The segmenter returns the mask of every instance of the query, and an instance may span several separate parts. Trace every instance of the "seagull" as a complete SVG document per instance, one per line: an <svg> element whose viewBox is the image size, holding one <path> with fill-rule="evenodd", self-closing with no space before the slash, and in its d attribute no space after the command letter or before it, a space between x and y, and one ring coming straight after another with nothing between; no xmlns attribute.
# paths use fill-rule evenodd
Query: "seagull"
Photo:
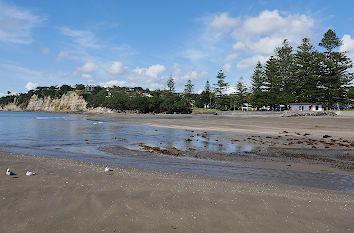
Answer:
<svg viewBox="0 0 354 233"><path fill-rule="evenodd" d="M17 174L13 173L15 172L10 171L9 167L6 172L6 175L12 176Z"/></svg>
<svg viewBox="0 0 354 233"><path fill-rule="evenodd" d="M27 171L26 174L26 176L31 176L36 175L36 173L29 171Z"/></svg>
<svg viewBox="0 0 354 233"><path fill-rule="evenodd" d="M114 170L108 167L105 167L105 172L107 173L108 172L112 172Z"/></svg>

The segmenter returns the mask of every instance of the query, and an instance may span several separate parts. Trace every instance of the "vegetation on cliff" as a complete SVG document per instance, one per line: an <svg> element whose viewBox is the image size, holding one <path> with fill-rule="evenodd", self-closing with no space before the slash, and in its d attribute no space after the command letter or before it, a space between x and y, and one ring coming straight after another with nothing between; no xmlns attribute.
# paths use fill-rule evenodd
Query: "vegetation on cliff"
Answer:
<svg viewBox="0 0 354 233"><path fill-rule="evenodd" d="M117 87L105 88L98 86L94 87L92 91L85 91L83 84L78 84L73 88L67 85L64 85L59 88L55 86L47 87L38 87L34 90L31 90L26 93L22 93L18 95L11 95L0 98L0 106L3 107L9 104L13 103L25 110L31 98L31 97L35 95L39 98L49 97L52 99L58 99L62 96L71 94L73 92L77 93L85 99L88 108L105 107L120 112L131 111L129 112L148 113L182 113L186 114L191 113L191 106L189 101L182 96L168 91L153 91L145 90L140 87L131 88L125 87Z"/></svg>

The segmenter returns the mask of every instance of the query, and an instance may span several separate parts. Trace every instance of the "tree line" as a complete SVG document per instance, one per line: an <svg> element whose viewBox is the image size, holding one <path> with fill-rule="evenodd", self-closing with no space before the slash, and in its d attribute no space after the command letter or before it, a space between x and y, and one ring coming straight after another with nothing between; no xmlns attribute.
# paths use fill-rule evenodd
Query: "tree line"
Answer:
<svg viewBox="0 0 354 233"><path fill-rule="evenodd" d="M347 53L338 51L342 43L333 30L329 29L324 35L319 45L325 52L319 52L311 43L309 38L302 39L302 43L295 51L285 39L281 47L275 48L275 54L268 59L263 66L259 61L251 78L251 104L256 107L261 107L265 105L274 106L281 104L305 102L314 103L320 103L329 108L337 104L348 104L352 94L352 88L350 84L353 79L353 74L349 70L354 66L351 60L347 55Z"/></svg>
<svg viewBox="0 0 354 233"><path fill-rule="evenodd" d="M216 108L222 110L231 110L238 109L245 103L252 105L252 107L259 109L265 106L275 109L281 105L286 105L290 103L320 103L329 108L339 104L344 105L353 104L354 96L354 87L350 85L354 75L349 71L353 66L352 60L348 57L347 52L337 51L342 44L342 42L333 30L329 29L324 35L319 45L324 51L320 52L312 45L309 38L302 39L302 43L295 49L289 44L288 40L285 39L280 47L275 48L274 54L263 64L258 62L251 76L251 87L247 88L241 76L235 87L236 91L231 94L225 94L226 91L231 85L225 81L226 76L221 69L216 78L216 83L211 87L208 80L200 95L194 95L195 103L197 107L203 107Z"/></svg>
<svg viewBox="0 0 354 233"><path fill-rule="evenodd" d="M131 88L127 87L120 87L114 86L109 88L105 88L100 86L95 86L92 91L85 91L85 86L82 84L78 84L73 87L66 85L62 85L61 87L53 86L47 87L45 86L36 88L27 92L16 95L10 95L0 98L0 106L3 107L11 103L14 103L25 110L32 96L35 95L39 98L49 97L53 99L59 98L64 95L74 91L83 97L86 101L89 108L104 107L121 112L156 113L180 113L187 114L192 112L190 101L183 96L177 94L166 90L160 90L152 91L138 87ZM148 96L144 96L143 93L148 94Z"/></svg>

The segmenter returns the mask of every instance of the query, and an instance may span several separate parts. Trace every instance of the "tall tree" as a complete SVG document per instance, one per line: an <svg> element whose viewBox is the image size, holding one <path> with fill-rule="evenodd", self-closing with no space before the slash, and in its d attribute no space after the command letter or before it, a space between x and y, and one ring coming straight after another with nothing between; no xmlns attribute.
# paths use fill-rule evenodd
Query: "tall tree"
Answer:
<svg viewBox="0 0 354 233"><path fill-rule="evenodd" d="M265 83L266 97L268 105L270 105L273 110L275 106L275 105L280 104L282 101L283 81L282 77L279 74L279 68L277 59L272 56L271 56L269 60L266 62L265 67Z"/></svg>
<svg viewBox="0 0 354 233"><path fill-rule="evenodd" d="M175 83L173 78L171 74L167 82L168 91L172 93L176 92L175 91Z"/></svg>
<svg viewBox="0 0 354 233"><path fill-rule="evenodd" d="M211 108L212 104L213 92L212 94L210 86L209 81L206 81L206 84L204 89L201 93L197 99L196 97L196 106L204 108Z"/></svg>
<svg viewBox="0 0 354 233"><path fill-rule="evenodd" d="M293 92L293 102L320 102L320 97L319 88L321 60L321 56L318 51L316 51L311 43L309 38L304 38L301 45L298 48L294 56L294 66L293 73L294 81Z"/></svg>
<svg viewBox="0 0 354 233"><path fill-rule="evenodd" d="M206 83L204 90L207 92L210 92L211 90L209 80L207 80Z"/></svg>
<svg viewBox="0 0 354 233"><path fill-rule="evenodd" d="M349 73L349 69L353 67L353 64L351 60L347 55L346 52L341 52L335 51L338 47L342 45L342 41L338 38L336 34L333 30L329 29L324 35L324 36L319 44L319 46L323 47L326 51L324 51L321 83L323 100L327 103L328 107L330 107L337 103L346 101L346 96L347 88L349 84L353 79L353 73Z"/></svg>
<svg viewBox="0 0 354 233"><path fill-rule="evenodd" d="M236 85L236 106L238 107L242 107L242 106L246 101L247 103L247 87L243 81L243 77L240 77L240 78Z"/></svg>
<svg viewBox="0 0 354 233"><path fill-rule="evenodd" d="M222 70L219 70L218 74L216 78L217 78L217 83L215 84L214 85L215 92L217 96L223 96L226 90L229 85L225 80L226 76L224 74Z"/></svg>
<svg viewBox="0 0 354 233"><path fill-rule="evenodd" d="M225 98L224 94L227 89L229 85L225 80L226 76L224 74L222 70L219 70L217 77L217 82L214 86L215 93L217 98L216 99L216 107L223 110L225 109L227 104L228 104L227 98Z"/></svg>
<svg viewBox="0 0 354 233"><path fill-rule="evenodd" d="M192 83L190 79L186 82L188 83L185 85L184 93L187 98L190 98L193 91L193 89L194 85Z"/></svg>
<svg viewBox="0 0 354 233"><path fill-rule="evenodd" d="M277 60L278 66L278 71L280 71L276 74L279 75L281 80L281 90L280 94L279 99L281 103L284 103L292 101L294 85L295 85L295 81L293 78L292 72L293 64L293 49L290 45L287 39L285 39L282 44L282 46L275 49L275 55Z"/></svg>
<svg viewBox="0 0 354 233"><path fill-rule="evenodd" d="M263 68L261 63L258 61L256 66L251 77L251 91L252 93L251 98L251 102L252 106L257 108L257 109L265 105L266 105L265 92L264 87L265 89L265 80Z"/></svg>

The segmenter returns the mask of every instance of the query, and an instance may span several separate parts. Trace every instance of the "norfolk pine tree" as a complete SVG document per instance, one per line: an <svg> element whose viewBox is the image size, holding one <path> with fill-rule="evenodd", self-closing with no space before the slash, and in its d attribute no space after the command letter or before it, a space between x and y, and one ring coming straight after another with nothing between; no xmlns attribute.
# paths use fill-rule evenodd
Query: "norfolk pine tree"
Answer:
<svg viewBox="0 0 354 233"><path fill-rule="evenodd" d="M315 103L320 101L320 92L319 88L320 84L320 75L321 59L321 55L316 51L311 43L309 38L304 38L301 44L294 55L294 65L293 74L295 83L294 88L294 97L293 102L306 102Z"/></svg>
<svg viewBox="0 0 354 233"><path fill-rule="evenodd" d="M265 89L264 74L262 64L258 61L253 73L251 77L251 91L252 93L251 98L251 102L252 106L257 108L258 109L266 105L266 99L265 92L264 87Z"/></svg>
<svg viewBox="0 0 354 233"><path fill-rule="evenodd" d="M346 52L339 52L334 50L342 45L342 41L338 38L336 34L333 30L329 29L324 35L319 45L325 49L321 71L322 71L321 84L322 89L321 92L323 99L327 104L330 109L334 104L341 102L346 102L348 86L353 79L353 73L350 73L348 70L354 66L351 60L346 54Z"/></svg>
<svg viewBox="0 0 354 233"><path fill-rule="evenodd" d="M172 93L176 92L175 91L175 83L173 78L171 74L167 82L168 91Z"/></svg>
<svg viewBox="0 0 354 233"><path fill-rule="evenodd" d="M192 83L190 79L186 82L188 83L185 85L184 93L187 99L190 99L191 95L192 94L194 85Z"/></svg>
<svg viewBox="0 0 354 233"><path fill-rule="evenodd" d="M217 82L218 83L214 84L214 88L216 96L216 107L220 109L224 109L224 106L227 105L227 100L228 99L224 98L224 94L227 89L229 85L229 84L225 82L225 80L226 76L224 74L222 70L219 70L217 77Z"/></svg>
<svg viewBox="0 0 354 233"><path fill-rule="evenodd" d="M243 77L240 77L240 80L237 82L236 87L236 105L238 108L242 107L242 106L246 101L247 103L247 87L243 81Z"/></svg>

